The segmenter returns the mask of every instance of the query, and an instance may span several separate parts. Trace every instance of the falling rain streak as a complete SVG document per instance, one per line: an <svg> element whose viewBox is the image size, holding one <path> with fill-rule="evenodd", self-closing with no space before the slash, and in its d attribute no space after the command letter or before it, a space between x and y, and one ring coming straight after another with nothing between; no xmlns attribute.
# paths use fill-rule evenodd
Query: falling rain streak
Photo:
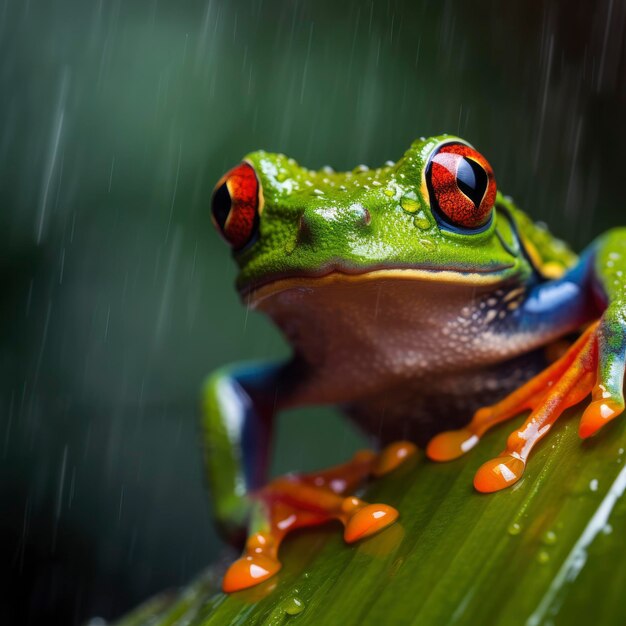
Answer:
<svg viewBox="0 0 626 626"><path fill-rule="evenodd" d="M209 202L216 179L254 149L286 152L307 167L351 170L360 162L376 167L401 156L413 139L447 131L461 134L490 158L500 188L535 218L578 247L623 220L622 147L626 144L625 7L623 0L598 0L590 12L582 2L445 3L359 0L284 3L272 0L135 0L73 0L14 2L0 0L0 213L2 300L0 304L0 427L3 485L0 543L9 587L9 624L80 623L97 614L111 620L158 590L183 585L220 555L221 545L211 522L198 437L198 394L206 373L229 361L283 358L289 351L281 335L235 295L236 264L210 225ZM290 413L280 424L275 472L318 467L342 460L365 441L328 409ZM287 598L283 614L296 615L307 602ZM526 520L518 526L507 538L518 540L526 530ZM381 430L389 415L380 414Z"/></svg>

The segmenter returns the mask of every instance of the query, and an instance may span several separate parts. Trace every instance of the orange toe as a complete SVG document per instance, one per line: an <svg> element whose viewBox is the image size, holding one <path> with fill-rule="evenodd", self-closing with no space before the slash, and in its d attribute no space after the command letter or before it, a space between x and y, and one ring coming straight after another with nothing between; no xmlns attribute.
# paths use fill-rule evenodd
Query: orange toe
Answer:
<svg viewBox="0 0 626 626"><path fill-rule="evenodd" d="M383 504L370 504L361 508L349 518L344 531L344 540L348 543L352 543L358 540L375 534L394 522L398 517L398 511L393 507Z"/></svg>
<svg viewBox="0 0 626 626"><path fill-rule="evenodd" d="M581 417L579 428L579 436L584 439L589 437L594 434L607 423L622 413L625 407L613 401L602 399L591 402Z"/></svg>
<svg viewBox="0 0 626 626"><path fill-rule="evenodd" d="M519 480L523 473L525 466L525 462L516 456L506 454L495 458L483 464L476 473L474 480L474 486L479 492L486 493L494 492L510 486Z"/></svg>
<svg viewBox="0 0 626 626"><path fill-rule="evenodd" d="M438 434L428 443L426 451L427 456L432 460L437 461L449 461L458 458L471 449L478 443L479 437L466 429L460 429L445 432Z"/></svg>
<svg viewBox="0 0 626 626"><path fill-rule="evenodd" d="M224 592L229 593L241 590L258 584L275 575L281 569L281 563L275 559L261 554L243 556L232 564L227 571L223 579L222 588Z"/></svg>
<svg viewBox="0 0 626 626"><path fill-rule="evenodd" d="M417 447L412 443L408 441L398 441L385 447L380 454L373 468L373 474L378 477L388 473L394 470L406 460L417 453Z"/></svg>

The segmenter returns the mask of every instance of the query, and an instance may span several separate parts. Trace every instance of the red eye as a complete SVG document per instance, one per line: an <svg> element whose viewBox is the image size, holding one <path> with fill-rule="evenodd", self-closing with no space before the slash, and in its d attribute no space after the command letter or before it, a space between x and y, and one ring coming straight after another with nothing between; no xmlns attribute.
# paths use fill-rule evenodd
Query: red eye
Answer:
<svg viewBox="0 0 626 626"><path fill-rule="evenodd" d="M211 209L213 222L224 239L231 245L234 250L240 250L252 241L258 233L260 210L260 193L259 184L253 167L247 163L241 163L222 177L216 186L213 193Z"/></svg>
<svg viewBox="0 0 626 626"><path fill-rule="evenodd" d="M492 168L485 158L473 148L461 143L449 143L442 146L431 156L426 172L426 179L432 209L443 221L460 228L476 230L486 226L490 220L496 196L496 184Z"/></svg>

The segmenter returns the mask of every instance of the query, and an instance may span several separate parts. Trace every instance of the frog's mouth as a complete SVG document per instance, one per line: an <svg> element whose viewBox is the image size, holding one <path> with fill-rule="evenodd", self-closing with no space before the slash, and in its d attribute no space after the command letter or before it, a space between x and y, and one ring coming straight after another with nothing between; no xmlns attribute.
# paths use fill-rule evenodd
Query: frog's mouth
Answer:
<svg viewBox="0 0 626 626"><path fill-rule="evenodd" d="M504 264L475 269L471 271L455 268L398 268L376 269L356 273L333 269L322 274L312 275L292 275L275 278L259 283L243 286L240 290L241 297L251 306L255 307L262 301L281 292L296 289L315 289L336 284L361 284L369 282L392 281L418 281L472 287L483 287L497 285L511 279L515 264Z"/></svg>

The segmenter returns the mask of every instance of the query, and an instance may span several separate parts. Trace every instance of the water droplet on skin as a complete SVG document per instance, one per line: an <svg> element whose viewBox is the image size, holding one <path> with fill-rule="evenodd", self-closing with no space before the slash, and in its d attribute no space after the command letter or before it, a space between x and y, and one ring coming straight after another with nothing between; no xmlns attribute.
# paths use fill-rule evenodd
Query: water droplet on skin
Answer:
<svg viewBox="0 0 626 626"><path fill-rule="evenodd" d="M538 553L537 558L538 562L544 564L550 561L550 557L547 551L543 550L542 550Z"/></svg>
<svg viewBox="0 0 626 626"><path fill-rule="evenodd" d="M521 524L520 524L516 522L511 524L508 528L508 533L513 536L517 535L521 533L522 528Z"/></svg>
<svg viewBox="0 0 626 626"><path fill-rule="evenodd" d="M282 606L285 613L289 615L296 615L302 612L305 608L305 604L299 597L293 596L284 602Z"/></svg>
<svg viewBox="0 0 626 626"><path fill-rule="evenodd" d="M544 544L549 545L553 545L557 540L557 536L555 532L553 531L547 531L544 535L542 540Z"/></svg>
<svg viewBox="0 0 626 626"><path fill-rule="evenodd" d="M431 226L430 222L424 213L421 210L414 218L414 222L415 226L423 230L428 230Z"/></svg>
<svg viewBox="0 0 626 626"><path fill-rule="evenodd" d="M400 199L400 204L403 209L408 212L416 212L419 208L419 202L415 199L406 196Z"/></svg>

